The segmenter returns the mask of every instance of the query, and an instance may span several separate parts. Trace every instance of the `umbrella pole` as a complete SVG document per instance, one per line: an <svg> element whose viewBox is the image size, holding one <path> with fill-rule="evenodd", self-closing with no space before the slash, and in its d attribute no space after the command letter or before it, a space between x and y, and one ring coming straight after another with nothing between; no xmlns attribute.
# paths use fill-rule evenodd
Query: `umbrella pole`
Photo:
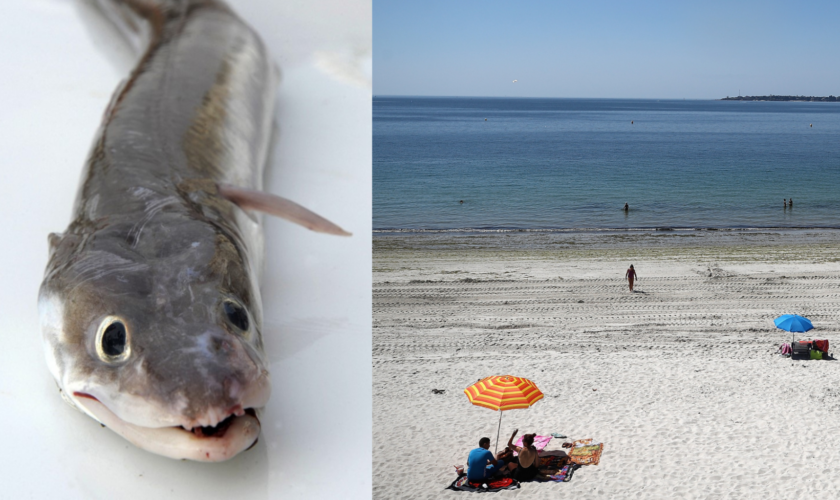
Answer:
<svg viewBox="0 0 840 500"><path fill-rule="evenodd" d="M502 410L500 409L499 411L500 415L499 422L499 426L497 430L497 435L496 446L495 450L498 451L498 446L500 427L502 414ZM495 455L497 453L494 453L494 457Z"/></svg>

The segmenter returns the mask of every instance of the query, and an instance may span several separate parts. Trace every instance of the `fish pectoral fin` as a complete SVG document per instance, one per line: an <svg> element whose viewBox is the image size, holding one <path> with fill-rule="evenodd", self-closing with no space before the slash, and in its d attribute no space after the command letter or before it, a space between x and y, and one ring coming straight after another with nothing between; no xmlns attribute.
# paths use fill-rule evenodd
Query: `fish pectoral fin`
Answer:
<svg viewBox="0 0 840 500"><path fill-rule="evenodd" d="M220 184L218 188L218 194L245 210L258 211L285 219L317 232L343 236L352 235L337 225L292 201L281 197L260 191L245 189L233 186Z"/></svg>

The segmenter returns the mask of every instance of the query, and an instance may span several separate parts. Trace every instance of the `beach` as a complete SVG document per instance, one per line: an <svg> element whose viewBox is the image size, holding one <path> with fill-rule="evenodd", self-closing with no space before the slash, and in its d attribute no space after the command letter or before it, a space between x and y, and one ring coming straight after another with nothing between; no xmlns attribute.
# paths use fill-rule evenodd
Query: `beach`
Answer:
<svg viewBox="0 0 840 500"><path fill-rule="evenodd" d="M469 494L444 490L456 477L454 465L466 465L467 454L487 435L495 448L499 413L470 404L463 390L485 376L510 374L531 379L546 396L530 408L503 412L500 449L512 432L567 435L568 439L554 439L545 450L559 450L563 441L590 438L605 445L600 464L581 467L568 483L524 483L521 489L497 493L498 498L552 498L582 494L584 498L827 498L840 494L840 362L822 360L794 361L775 354L778 346L792 335L774 327L773 318L792 312L812 319L815 329L796 338L825 338L840 343L840 231L759 231L504 233L374 235L373 248L373 498L461 498ZM632 294L623 273L633 263L640 277Z"/></svg>

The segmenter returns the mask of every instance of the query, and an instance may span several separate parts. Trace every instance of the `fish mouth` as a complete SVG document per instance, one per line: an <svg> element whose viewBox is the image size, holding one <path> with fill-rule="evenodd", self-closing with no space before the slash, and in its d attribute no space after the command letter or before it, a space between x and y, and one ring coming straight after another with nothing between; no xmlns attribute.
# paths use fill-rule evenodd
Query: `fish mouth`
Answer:
<svg viewBox="0 0 840 500"><path fill-rule="evenodd" d="M219 439L223 438L228 429L234 423L235 419L244 415L248 415L259 421L254 408L246 408L248 409L230 412L230 415L222 420L217 424L213 426L197 426L190 429L184 426L180 426L180 429L193 434L199 438L210 438Z"/></svg>
<svg viewBox="0 0 840 500"><path fill-rule="evenodd" d="M218 462L227 460L256 445L260 433L261 427L255 408L242 409L240 405L230 410L230 414L213 426L195 426L190 428L183 426L176 426L155 428L141 426L124 421L120 418L95 397L87 393L73 392L75 403L86 413L138 447L160 455L175 459L186 459L205 462Z"/></svg>

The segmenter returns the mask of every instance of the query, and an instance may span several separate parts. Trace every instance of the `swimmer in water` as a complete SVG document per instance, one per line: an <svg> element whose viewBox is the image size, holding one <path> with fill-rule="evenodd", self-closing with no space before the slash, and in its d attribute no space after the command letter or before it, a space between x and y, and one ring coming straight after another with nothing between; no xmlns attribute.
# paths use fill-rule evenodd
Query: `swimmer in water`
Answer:
<svg viewBox="0 0 840 500"><path fill-rule="evenodd" d="M463 204L464 202L465 201L461 200L460 199L459 204Z"/></svg>
<svg viewBox="0 0 840 500"><path fill-rule="evenodd" d="M790 207L791 209L793 205L793 203L792 198L791 199L790 198L788 202Z"/></svg>
<svg viewBox="0 0 840 500"><path fill-rule="evenodd" d="M629 210L629 204L627 203L625 203L623 210L626 212L630 211Z"/></svg>
<svg viewBox="0 0 840 500"><path fill-rule="evenodd" d="M785 200L784 198L784 208L787 208L788 203L786 198Z"/></svg>

